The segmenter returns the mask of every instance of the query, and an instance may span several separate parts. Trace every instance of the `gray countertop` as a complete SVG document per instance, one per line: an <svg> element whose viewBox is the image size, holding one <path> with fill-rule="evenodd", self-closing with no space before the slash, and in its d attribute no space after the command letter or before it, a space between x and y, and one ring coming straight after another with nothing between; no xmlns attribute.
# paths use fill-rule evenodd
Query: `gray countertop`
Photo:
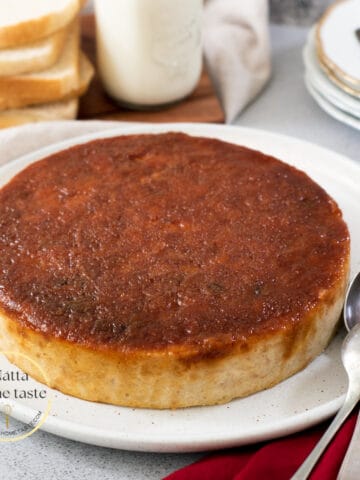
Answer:
<svg viewBox="0 0 360 480"><path fill-rule="evenodd" d="M265 129L274 132L286 134L314 142L346 155L359 162L360 132L342 124L328 116L319 108L306 92L303 80L303 69L301 51L308 31L304 28L285 26L273 26L271 31L273 48L273 77L263 94L238 118L236 125ZM108 480L113 479L128 480L159 479L172 471L200 458L204 454L153 454L122 451L102 448L79 443L39 431L24 440L13 443L2 443L1 448L0 477L11 480L47 478L52 479L97 479Z"/></svg>

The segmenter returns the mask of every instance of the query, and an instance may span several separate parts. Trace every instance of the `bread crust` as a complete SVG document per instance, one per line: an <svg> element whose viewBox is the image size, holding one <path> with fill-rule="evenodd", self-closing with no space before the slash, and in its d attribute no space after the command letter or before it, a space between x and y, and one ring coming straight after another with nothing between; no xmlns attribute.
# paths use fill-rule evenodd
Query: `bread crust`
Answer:
<svg viewBox="0 0 360 480"><path fill-rule="evenodd" d="M75 119L77 116L79 105L78 97L82 95L87 89L94 73L94 69L91 63L83 53L81 53L80 60L80 79L78 87L68 95L62 101L35 105L17 109L9 109L4 111L0 111L0 128L8 128L33 122L59 120Z"/></svg>
<svg viewBox="0 0 360 480"><path fill-rule="evenodd" d="M7 128L25 124L27 123L44 121L65 120L75 119L77 115L79 103L77 98L67 100L20 109L8 110L0 112L0 128Z"/></svg>
<svg viewBox="0 0 360 480"><path fill-rule="evenodd" d="M61 72L57 75L56 73L49 73L51 70L37 72L20 75L0 77L0 110L26 107L30 105L52 102L75 96L79 86L79 66L80 62L79 43L79 25L76 20L69 30L64 48L57 63L49 68L56 69L58 64L62 62L67 63L64 67L65 73ZM68 60L64 60L65 56Z"/></svg>
<svg viewBox="0 0 360 480"><path fill-rule="evenodd" d="M6 48L15 47L34 42L48 36L65 27L73 20L84 2L80 2L80 0L77 0L70 3L67 8L62 11L52 13L41 17L30 19L28 21L19 23L15 25L5 26L0 29L0 48Z"/></svg>
<svg viewBox="0 0 360 480"><path fill-rule="evenodd" d="M8 49L0 51L0 68L1 76L10 76L36 72L42 70L49 68L56 63L59 58L65 43L66 38L68 34L68 28L64 28L56 32L50 36L42 40L38 41L15 50L17 54L18 58L15 58L12 51L12 57L7 56Z"/></svg>
<svg viewBox="0 0 360 480"><path fill-rule="evenodd" d="M71 119L75 119L77 116L79 105L78 97L82 95L87 89L94 73L94 69L91 63L83 53L81 53L80 60L80 79L78 88L67 95L65 99L58 102L45 103L17 109L9 109L4 111L0 111L0 128L7 128L33 122Z"/></svg>

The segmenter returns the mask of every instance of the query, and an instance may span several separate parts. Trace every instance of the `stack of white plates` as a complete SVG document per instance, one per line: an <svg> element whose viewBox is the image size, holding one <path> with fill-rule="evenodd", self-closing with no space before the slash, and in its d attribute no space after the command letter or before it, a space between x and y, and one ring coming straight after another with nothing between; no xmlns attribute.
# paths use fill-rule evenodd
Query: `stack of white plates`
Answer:
<svg viewBox="0 0 360 480"><path fill-rule="evenodd" d="M356 32L360 29L360 0L339 0L329 8L321 19L310 31L303 53L306 70L305 81L308 91L321 108L338 120L360 130L360 41Z"/></svg>

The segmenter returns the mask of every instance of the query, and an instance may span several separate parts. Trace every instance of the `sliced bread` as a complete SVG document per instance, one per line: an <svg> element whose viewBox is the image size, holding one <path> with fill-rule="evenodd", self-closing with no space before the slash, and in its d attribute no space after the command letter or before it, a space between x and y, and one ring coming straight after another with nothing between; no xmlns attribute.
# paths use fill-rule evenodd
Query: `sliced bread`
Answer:
<svg viewBox="0 0 360 480"><path fill-rule="evenodd" d="M26 107L18 109L11 109L0 112L0 128L6 128L27 123L54 120L63 120L76 118L79 104L78 96L82 95L86 90L94 74L94 69L92 65L85 55L81 52L80 61L80 76L79 83L70 94L75 96L60 101Z"/></svg>
<svg viewBox="0 0 360 480"><path fill-rule="evenodd" d="M79 25L77 19L70 28L63 50L57 62L51 68L39 72L13 76L0 77L0 110L16 108L42 103L57 101L69 95L79 84Z"/></svg>
<svg viewBox="0 0 360 480"><path fill-rule="evenodd" d="M78 105L78 99L76 98L46 104L29 107L21 109L16 109L0 112L0 128L6 128L33 122L57 120L62 120L75 119L77 115Z"/></svg>
<svg viewBox="0 0 360 480"><path fill-rule="evenodd" d="M69 24L75 17L83 5L84 0L2 0L0 3L0 48L7 48L29 43L36 41L53 33Z"/></svg>
<svg viewBox="0 0 360 480"><path fill-rule="evenodd" d="M68 32L68 28L64 28L45 38L23 46L4 49L0 49L0 76L4 76L17 75L46 69L53 65L58 60L63 48Z"/></svg>

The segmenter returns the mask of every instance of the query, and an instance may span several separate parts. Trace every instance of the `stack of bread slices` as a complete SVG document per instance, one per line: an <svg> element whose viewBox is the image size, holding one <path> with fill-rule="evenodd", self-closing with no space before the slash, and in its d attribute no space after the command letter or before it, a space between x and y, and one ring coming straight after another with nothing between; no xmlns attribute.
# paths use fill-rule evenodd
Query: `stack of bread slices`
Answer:
<svg viewBox="0 0 360 480"><path fill-rule="evenodd" d="M4 128L29 122L76 118L79 96L85 92L93 75L93 67L87 58L80 50L79 13L86 0L1 0L0 5L0 127Z"/></svg>

